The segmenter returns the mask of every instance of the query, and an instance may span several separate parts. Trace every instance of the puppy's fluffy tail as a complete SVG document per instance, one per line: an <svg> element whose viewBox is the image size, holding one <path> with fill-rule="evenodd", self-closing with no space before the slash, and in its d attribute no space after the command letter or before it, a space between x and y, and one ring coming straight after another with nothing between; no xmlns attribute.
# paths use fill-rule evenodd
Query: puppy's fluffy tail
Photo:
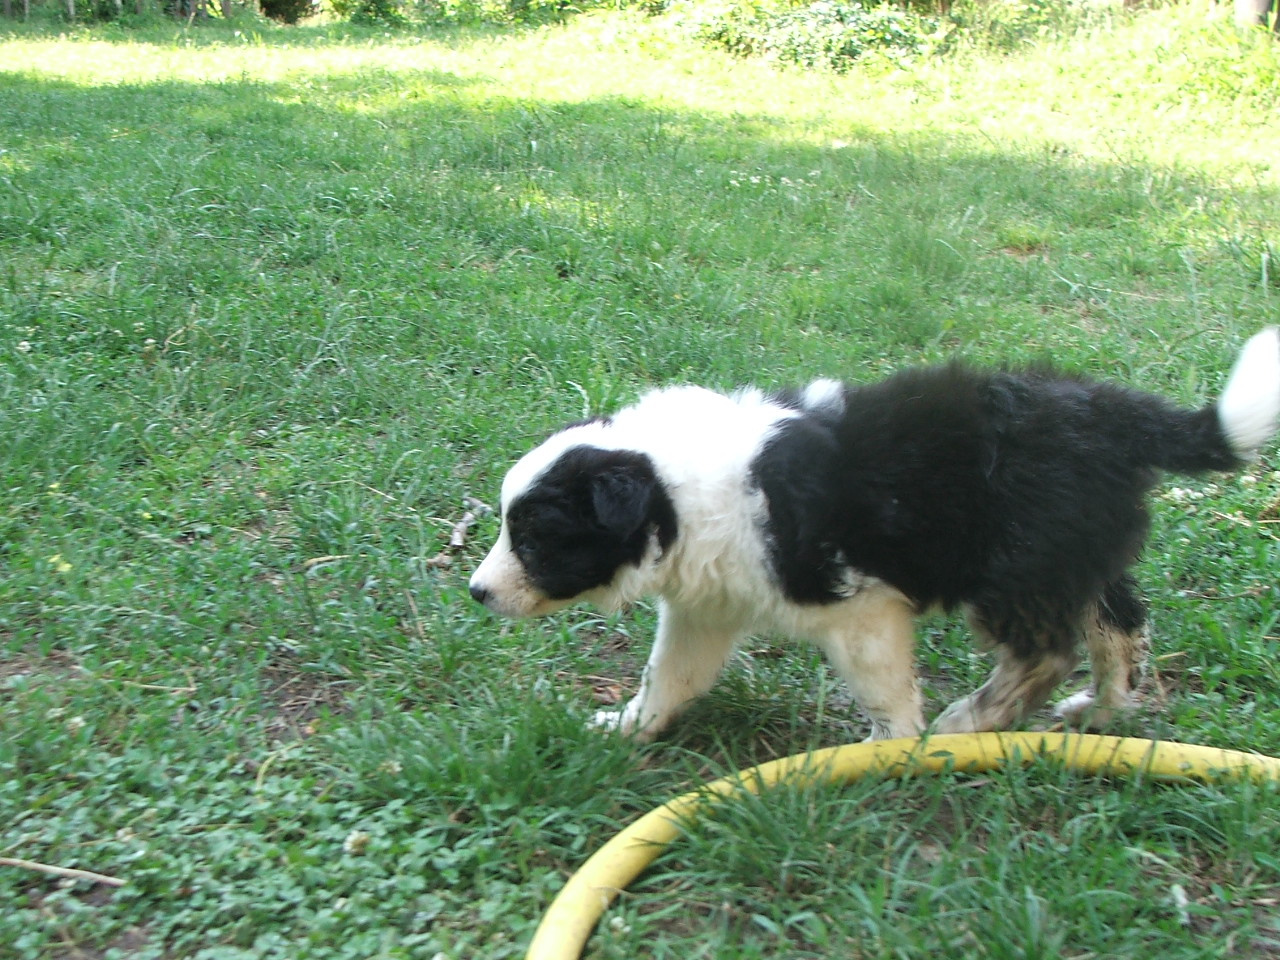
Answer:
<svg viewBox="0 0 1280 960"><path fill-rule="evenodd" d="M1133 403L1120 405L1125 409L1120 417L1133 445L1134 459L1166 471L1184 474L1232 470L1254 457L1276 431L1280 417L1280 328L1269 327L1252 337L1242 349L1218 402L1197 410L1184 410L1144 394L1129 394Z"/></svg>
<svg viewBox="0 0 1280 960"><path fill-rule="evenodd" d="M1224 437L1238 459L1252 459L1276 431L1280 415L1280 328L1268 327L1251 338L1240 353L1224 391L1216 405L1217 418Z"/></svg>

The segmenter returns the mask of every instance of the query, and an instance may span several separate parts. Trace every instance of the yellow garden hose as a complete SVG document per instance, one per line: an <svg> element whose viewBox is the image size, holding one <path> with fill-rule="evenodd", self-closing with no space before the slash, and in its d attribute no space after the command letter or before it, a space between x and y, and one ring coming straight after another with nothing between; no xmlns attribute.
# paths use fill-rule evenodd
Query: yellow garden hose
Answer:
<svg viewBox="0 0 1280 960"><path fill-rule="evenodd" d="M946 771L983 772L1004 764L1025 764L1043 756L1082 773L1121 776L1136 773L1159 778L1205 780L1221 776L1280 781L1280 758L1179 743L1096 735L1052 733L982 733L857 743L775 760L708 783L648 813L608 841L569 880L546 912L526 955L526 960L571 960L578 957L604 909L679 835L682 826L718 799L743 790L755 793L785 780L798 783L846 783L867 774L897 776Z"/></svg>

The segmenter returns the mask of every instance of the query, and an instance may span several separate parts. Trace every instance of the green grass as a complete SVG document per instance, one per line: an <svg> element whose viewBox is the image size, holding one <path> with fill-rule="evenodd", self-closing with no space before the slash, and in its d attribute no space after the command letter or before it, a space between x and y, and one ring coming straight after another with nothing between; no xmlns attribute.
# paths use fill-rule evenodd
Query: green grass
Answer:
<svg viewBox="0 0 1280 960"><path fill-rule="evenodd" d="M455 557L448 534L475 499L492 504L505 466L554 425L669 382L788 384L827 374L859 380L957 353L984 362L1045 360L1201 403L1214 393L1243 337L1277 318L1280 131L1274 120L1280 56L1265 37L1240 37L1201 7L1102 18L1098 27L998 57L975 47L904 69L870 62L843 76L778 70L694 47L665 21L606 14L538 30L393 34L347 27L70 30L2 25L0 65L0 855L94 870L127 880L115 890L0 867L0 954L20 958L518 957L563 878L636 814L724 770L865 734L843 691L812 651L761 639L665 742L641 749L585 729L585 716L634 688L654 624L649 606L613 618L578 609L538 623L502 623L469 602L465 577L497 530L483 515ZM1280 955L1276 798L1268 788L1097 782L1042 767L985 776L781 792L731 805L667 854L611 912L587 950L590 957L1199 957ZM1156 680L1149 705L1123 732L1280 754L1280 678L1276 666L1280 465L1273 452L1246 477L1170 481L1155 504L1155 532L1139 573L1154 610ZM920 663L933 710L979 681L987 667L958 625L939 618L922 629Z"/></svg>

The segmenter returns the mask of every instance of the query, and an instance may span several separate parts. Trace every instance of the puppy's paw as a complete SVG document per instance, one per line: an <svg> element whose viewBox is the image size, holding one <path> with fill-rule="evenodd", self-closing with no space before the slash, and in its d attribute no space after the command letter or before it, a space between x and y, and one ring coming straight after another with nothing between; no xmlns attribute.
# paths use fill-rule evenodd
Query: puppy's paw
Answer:
<svg viewBox="0 0 1280 960"><path fill-rule="evenodd" d="M1088 715L1093 712L1095 697L1093 691L1085 689L1061 700L1054 706L1053 713L1058 718L1066 725L1072 727L1082 727Z"/></svg>
<svg viewBox="0 0 1280 960"><path fill-rule="evenodd" d="M980 732L992 729L994 724L982 713L973 694L949 704L933 723L932 732L936 734L962 734Z"/></svg>
<svg viewBox="0 0 1280 960"><path fill-rule="evenodd" d="M883 740L911 738L919 737L925 729L923 722L916 718L899 718L892 720L871 719L871 731L862 742L867 743Z"/></svg>
<svg viewBox="0 0 1280 960"><path fill-rule="evenodd" d="M1093 690L1085 689L1058 702L1054 708L1054 713L1066 726L1083 730L1103 730L1111 726L1116 718L1134 709L1137 705L1136 697L1129 696L1127 703L1118 707L1099 703Z"/></svg>
<svg viewBox="0 0 1280 960"><path fill-rule="evenodd" d="M624 711L618 710L601 710L594 713L589 722L589 726L604 731L617 731L625 734L631 732L624 728Z"/></svg>
<svg viewBox="0 0 1280 960"><path fill-rule="evenodd" d="M629 706L621 710L603 710L595 712L590 721L590 727L604 731L613 731L642 743L651 741L653 737L648 728L642 729L637 722L638 711L632 710Z"/></svg>

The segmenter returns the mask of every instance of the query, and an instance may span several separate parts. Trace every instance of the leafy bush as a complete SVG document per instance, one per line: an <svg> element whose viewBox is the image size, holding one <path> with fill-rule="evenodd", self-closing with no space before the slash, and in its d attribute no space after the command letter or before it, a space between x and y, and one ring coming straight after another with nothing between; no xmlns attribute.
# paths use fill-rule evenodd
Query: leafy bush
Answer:
<svg viewBox="0 0 1280 960"><path fill-rule="evenodd" d="M955 27L949 38L958 45L997 52L1017 50L1047 39L1071 35L1084 29L1113 21L1124 13L1115 8L1083 0L1008 0L1004 2L990 2L986 0L962 0L951 9L949 18Z"/></svg>
<svg viewBox="0 0 1280 960"><path fill-rule="evenodd" d="M316 14L319 10L318 0L260 0L261 10L264 15L274 20L288 24L295 24L301 19Z"/></svg>
<svg viewBox="0 0 1280 960"><path fill-rule="evenodd" d="M501 23L538 23L560 20L568 13L605 5L589 2L574 4L571 8L567 0L329 0L329 7L337 16L357 22L375 22L396 25L411 23L446 24Z"/></svg>
<svg viewBox="0 0 1280 960"><path fill-rule="evenodd" d="M867 53L876 52L895 59L915 56L925 50L939 30L939 20L890 6L867 7L860 3L837 0L818 0L798 7L751 3L708 4L692 2L681 17L700 40L743 56L762 56L791 64L842 71Z"/></svg>
<svg viewBox="0 0 1280 960"><path fill-rule="evenodd" d="M404 5L398 0L330 0L329 7L335 15L356 23L382 23L392 25L404 24L408 19L405 14Z"/></svg>

